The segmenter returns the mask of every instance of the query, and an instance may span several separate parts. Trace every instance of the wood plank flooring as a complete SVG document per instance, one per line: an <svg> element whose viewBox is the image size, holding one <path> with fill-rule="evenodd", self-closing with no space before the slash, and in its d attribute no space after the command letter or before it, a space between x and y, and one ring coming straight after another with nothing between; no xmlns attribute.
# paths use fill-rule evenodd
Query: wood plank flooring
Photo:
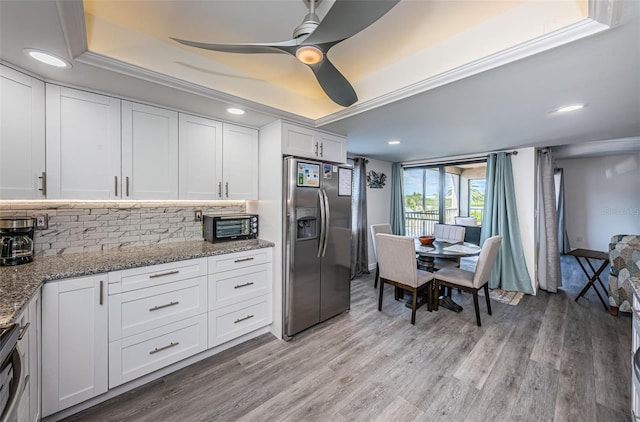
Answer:
<svg viewBox="0 0 640 422"><path fill-rule="evenodd" d="M454 299L465 308L460 314L444 309L434 312L419 308L415 327L410 324L410 310L394 300L392 287L386 287L382 312L377 311L377 289L373 289L373 275L352 281L352 310L311 329L286 342L265 335L68 418L72 421L344 421L625 421L630 420L631 318L627 313L615 318L607 314L592 290L577 303L573 299L587 281L572 257L563 257L564 287L556 295L540 291L537 296L525 296L516 307L492 301L493 315L487 315L485 304L481 301L482 328L476 326L471 295L454 293Z"/></svg>

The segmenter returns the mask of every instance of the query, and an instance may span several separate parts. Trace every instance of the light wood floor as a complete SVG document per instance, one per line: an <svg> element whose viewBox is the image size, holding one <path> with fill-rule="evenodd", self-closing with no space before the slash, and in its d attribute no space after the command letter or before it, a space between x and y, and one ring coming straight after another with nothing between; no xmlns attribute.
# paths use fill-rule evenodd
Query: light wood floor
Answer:
<svg viewBox="0 0 640 422"><path fill-rule="evenodd" d="M603 308L592 290L578 304L572 299L584 284L584 276L571 257L563 257L565 287L555 295L540 291L538 296L525 296L517 307L492 301L493 316L487 315L484 300L480 302L483 327L476 327L471 295L454 293L454 299L465 308L460 314L444 309L434 313L419 308L415 327L409 323L410 310L394 300L392 288L386 287L382 313L377 311L377 293L370 276L353 281L351 311L313 328L285 343L267 334L76 415L70 421L332 421L581 421L626 421L630 420L631 319L627 313L613 318Z"/></svg>

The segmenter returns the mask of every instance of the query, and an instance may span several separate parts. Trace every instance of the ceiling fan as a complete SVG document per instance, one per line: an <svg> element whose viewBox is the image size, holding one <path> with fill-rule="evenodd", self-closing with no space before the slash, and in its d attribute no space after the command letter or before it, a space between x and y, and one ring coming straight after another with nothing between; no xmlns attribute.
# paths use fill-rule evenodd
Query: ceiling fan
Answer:
<svg viewBox="0 0 640 422"><path fill-rule="evenodd" d="M294 29L293 39L281 42L215 44L190 41L170 37L174 40L184 45L221 52L254 54L259 53L286 53L296 56L299 61L305 64L313 71L319 84L330 99L341 106L347 107L355 103L358 99L354 89L348 81L327 58L327 53L333 46L358 33L379 19L395 6L399 0L337 0L321 22L315 12L315 6L323 0L304 0L308 5L309 11L301 24Z"/></svg>

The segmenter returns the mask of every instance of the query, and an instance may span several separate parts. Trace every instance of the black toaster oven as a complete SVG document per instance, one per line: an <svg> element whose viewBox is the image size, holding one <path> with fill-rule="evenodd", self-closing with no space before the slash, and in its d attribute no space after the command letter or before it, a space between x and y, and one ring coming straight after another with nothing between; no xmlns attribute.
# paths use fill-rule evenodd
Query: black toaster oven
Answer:
<svg viewBox="0 0 640 422"><path fill-rule="evenodd" d="M204 239L213 243L218 242L235 240L256 239L258 236L258 215L254 214L232 214L228 215L219 215L217 216L203 215L203 235Z"/></svg>

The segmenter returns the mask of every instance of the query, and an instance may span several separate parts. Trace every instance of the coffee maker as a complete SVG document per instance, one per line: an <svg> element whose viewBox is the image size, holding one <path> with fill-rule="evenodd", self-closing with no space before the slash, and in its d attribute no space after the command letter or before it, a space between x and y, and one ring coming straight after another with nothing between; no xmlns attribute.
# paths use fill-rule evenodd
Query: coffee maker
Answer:
<svg viewBox="0 0 640 422"><path fill-rule="evenodd" d="M0 266L17 265L32 262L33 258L34 244L33 240L34 228L34 219L31 217L2 217L0 220Z"/></svg>

